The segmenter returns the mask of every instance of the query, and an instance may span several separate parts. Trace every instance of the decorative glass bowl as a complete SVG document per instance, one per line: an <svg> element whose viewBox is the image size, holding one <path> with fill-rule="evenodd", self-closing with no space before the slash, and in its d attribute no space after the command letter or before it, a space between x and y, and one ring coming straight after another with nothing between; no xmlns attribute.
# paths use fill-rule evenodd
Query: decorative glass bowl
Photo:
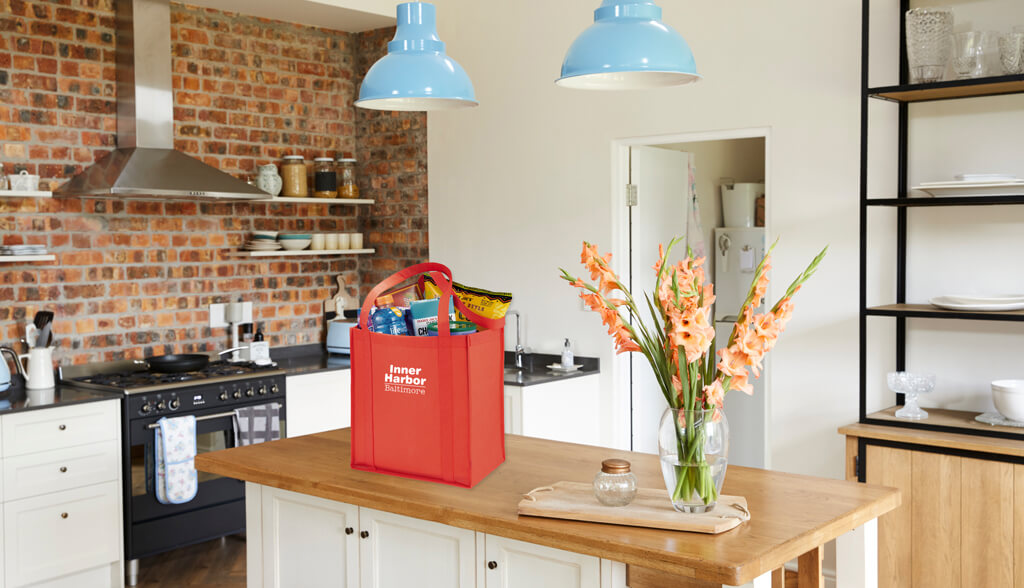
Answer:
<svg viewBox="0 0 1024 588"><path fill-rule="evenodd" d="M934 389L935 381L935 376L930 374L917 374L909 372L891 372L887 374L888 387L891 391L904 394L905 399L904 406L895 412L895 417L910 420L920 420L928 418L928 413L917 405L918 395L930 393Z"/></svg>

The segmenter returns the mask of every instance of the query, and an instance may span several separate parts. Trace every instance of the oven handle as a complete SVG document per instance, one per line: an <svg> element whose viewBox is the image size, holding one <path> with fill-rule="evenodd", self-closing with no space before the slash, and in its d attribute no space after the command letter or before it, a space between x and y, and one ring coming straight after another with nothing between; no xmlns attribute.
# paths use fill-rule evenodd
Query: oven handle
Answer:
<svg viewBox="0 0 1024 588"><path fill-rule="evenodd" d="M195 420L197 421L202 421L231 416L234 416L234 411L229 411L227 412L218 413L196 417ZM159 427L159 423L152 423L147 425L147 429L156 429Z"/></svg>

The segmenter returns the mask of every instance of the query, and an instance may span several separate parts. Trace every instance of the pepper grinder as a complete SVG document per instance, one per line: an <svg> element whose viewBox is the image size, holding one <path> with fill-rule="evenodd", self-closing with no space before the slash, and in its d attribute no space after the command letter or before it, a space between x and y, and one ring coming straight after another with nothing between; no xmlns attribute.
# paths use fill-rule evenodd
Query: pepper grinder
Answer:
<svg viewBox="0 0 1024 588"><path fill-rule="evenodd" d="M239 348L239 327L243 320L243 305L240 299L238 301L231 301L226 304L224 312L224 320L228 323L228 327L231 337L231 348ZM232 353L230 361L235 362L240 361L239 351L235 349Z"/></svg>

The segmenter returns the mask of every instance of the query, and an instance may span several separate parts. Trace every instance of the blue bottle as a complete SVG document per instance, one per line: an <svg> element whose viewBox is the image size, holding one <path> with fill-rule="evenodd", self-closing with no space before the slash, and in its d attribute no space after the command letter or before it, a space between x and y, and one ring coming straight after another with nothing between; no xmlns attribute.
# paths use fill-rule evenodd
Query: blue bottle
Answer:
<svg viewBox="0 0 1024 588"><path fill-rule="evenodd" d="M393 306L393 297L386 294L376 299L376 308L373 313L371 319L371 331L379 333L397 335L407 335L408 332L405 319L402 310Z"/></svg>

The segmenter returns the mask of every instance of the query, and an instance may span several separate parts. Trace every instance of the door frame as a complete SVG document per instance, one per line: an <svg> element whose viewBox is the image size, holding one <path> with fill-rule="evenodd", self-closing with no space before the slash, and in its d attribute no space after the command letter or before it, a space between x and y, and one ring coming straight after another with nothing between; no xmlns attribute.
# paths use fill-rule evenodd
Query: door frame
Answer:
<svg viewBox="0 0 1024 588"><path fill-rule="evenodd" d="M746 128L702 131L622 138L611 141L611 224L612 234L611 247L614 267L620 275L628 275L628 268L618 264L627 263L630 257L629 243L630 225L628 209L625 205L625 187L630 181L630 148L636 146L657 146L682 143L694 143L738 139L763 138L765 142L765 190L768 195L772 193L772 127L750 127ZM611 362L612 396L612 434L613 446L624 449L632 449L631 368L628 354L616 354ZM772 412L770 376L766 376L765 387L767 413L770 419ZM765 226L767 234L771 235L771 199L765 199ZM766 426L768 437L766 445L766 467L770 467L770 436L771 426ZM770 356L765 357L765 371L770 375ZM767 295L772 300L773 286L770 282Z"/></svg>

